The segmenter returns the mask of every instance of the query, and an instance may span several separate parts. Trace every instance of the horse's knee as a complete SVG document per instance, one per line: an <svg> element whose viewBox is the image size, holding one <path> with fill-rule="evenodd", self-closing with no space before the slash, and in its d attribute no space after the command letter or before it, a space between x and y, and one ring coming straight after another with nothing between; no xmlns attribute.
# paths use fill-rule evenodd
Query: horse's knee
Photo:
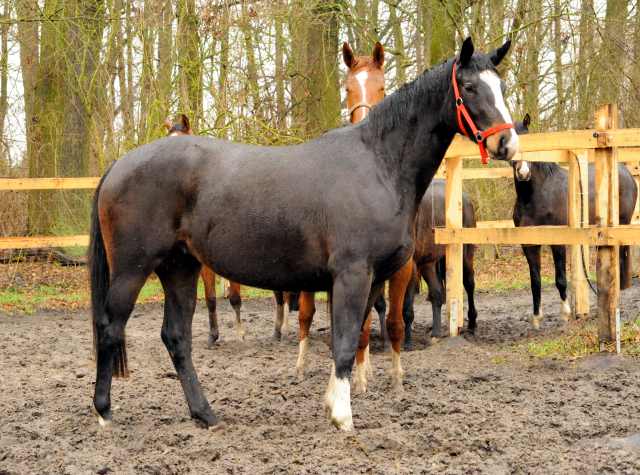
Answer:
<svg viewBox="0 0 640 475"><path fill-rule="evenodd" d="M186 342L186 337L183 332L163 327L161 333L161 338L172 358L186 356L190 351L190 342Z"/></svg>

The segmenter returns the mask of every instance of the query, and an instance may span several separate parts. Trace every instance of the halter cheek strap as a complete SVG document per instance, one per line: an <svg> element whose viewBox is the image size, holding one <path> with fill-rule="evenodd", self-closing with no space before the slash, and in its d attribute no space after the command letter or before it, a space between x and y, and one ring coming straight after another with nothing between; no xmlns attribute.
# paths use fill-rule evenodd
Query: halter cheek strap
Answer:
<svg viewBox="0 0 640 475"><path fill-rule="evenodd" d="M511 123L504 123L483 132L478 130L468 112L459 92L456 76L456 67L457 63L454 62L452 74L452 82L455 95L456 104L459 127L464 134L470 138L469 134L467 132L462 119L464 118L469 126L477 142L481 153L482 163L486 165L488 156L483 141L489 136L506 129L515 129L515 126Z"/></svg>

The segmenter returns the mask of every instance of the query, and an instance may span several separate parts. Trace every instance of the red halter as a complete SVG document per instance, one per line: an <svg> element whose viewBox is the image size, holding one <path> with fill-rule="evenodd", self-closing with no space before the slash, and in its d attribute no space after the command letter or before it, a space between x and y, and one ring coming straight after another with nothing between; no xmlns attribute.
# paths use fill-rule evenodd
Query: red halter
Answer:
<svg viewBox="0 0 640 475"><path fill-rule="evenodd" d="M505 129L515 129L515 126L511 123L504 123L494 127L484 132L479 131L476 127L467 110L460 95L455 74L456 70L456 63L454 62L452 77L452 82L455 95L459 127L466 136L470 138L463 124L462 115L466 119L467 123L471 129L473 134L476 139L480 149L482 161L483 165L487 163L488 154L485 149L483 142L487 137Z"/></svg>

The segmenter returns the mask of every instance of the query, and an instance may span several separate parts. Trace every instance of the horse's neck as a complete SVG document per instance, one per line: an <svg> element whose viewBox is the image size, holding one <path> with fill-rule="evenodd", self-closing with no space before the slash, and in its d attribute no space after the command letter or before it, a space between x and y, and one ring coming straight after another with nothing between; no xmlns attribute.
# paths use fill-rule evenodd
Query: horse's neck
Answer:
<svg viewBox="0 0 640 475"><path fill-rule="evenodd" d="M377 156L382 158L383 165L391 176L395 176L398 190L403 196L412 195L414 209L416 209L435 174L455 134L455 130L449 124L455 120L455 104L452 96L450 101L442 99L452 95L450 81L453 62L449 61L427 71L409 85L405 86L383 100L370 114L368 124L372 145Z"/></svg>

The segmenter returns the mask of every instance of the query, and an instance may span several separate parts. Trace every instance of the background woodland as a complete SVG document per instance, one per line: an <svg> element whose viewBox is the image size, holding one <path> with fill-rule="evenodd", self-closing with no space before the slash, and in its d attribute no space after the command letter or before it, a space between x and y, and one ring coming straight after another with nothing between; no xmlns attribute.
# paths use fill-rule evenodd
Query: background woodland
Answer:
<svg viewBox="0 0 640 475"><path fill-rule="evenodd" d="M369 55L376 41L381 41L386 51L385 73L388 94L429 67L453 56L464 38L471 35L477 48L488 51L511 39L513 49L500 70L507 83L507 104L515 120L529 112L533 121L533 132L591 128L594 104L618 102L621 127L640 127L640 0L282 0L260 1L226 0L0 0L0 177L67 177L100 176L108 166L129 150L165 135L164 118L187 114L197 134L262 145L285 145L304 141L347 121L341 46L346 40L358 55ZM0 236L87 234L90 195L86 190L58 191L0 192ZM508 219L515 200L511 179L465 181L480 220Z"/></svg>

